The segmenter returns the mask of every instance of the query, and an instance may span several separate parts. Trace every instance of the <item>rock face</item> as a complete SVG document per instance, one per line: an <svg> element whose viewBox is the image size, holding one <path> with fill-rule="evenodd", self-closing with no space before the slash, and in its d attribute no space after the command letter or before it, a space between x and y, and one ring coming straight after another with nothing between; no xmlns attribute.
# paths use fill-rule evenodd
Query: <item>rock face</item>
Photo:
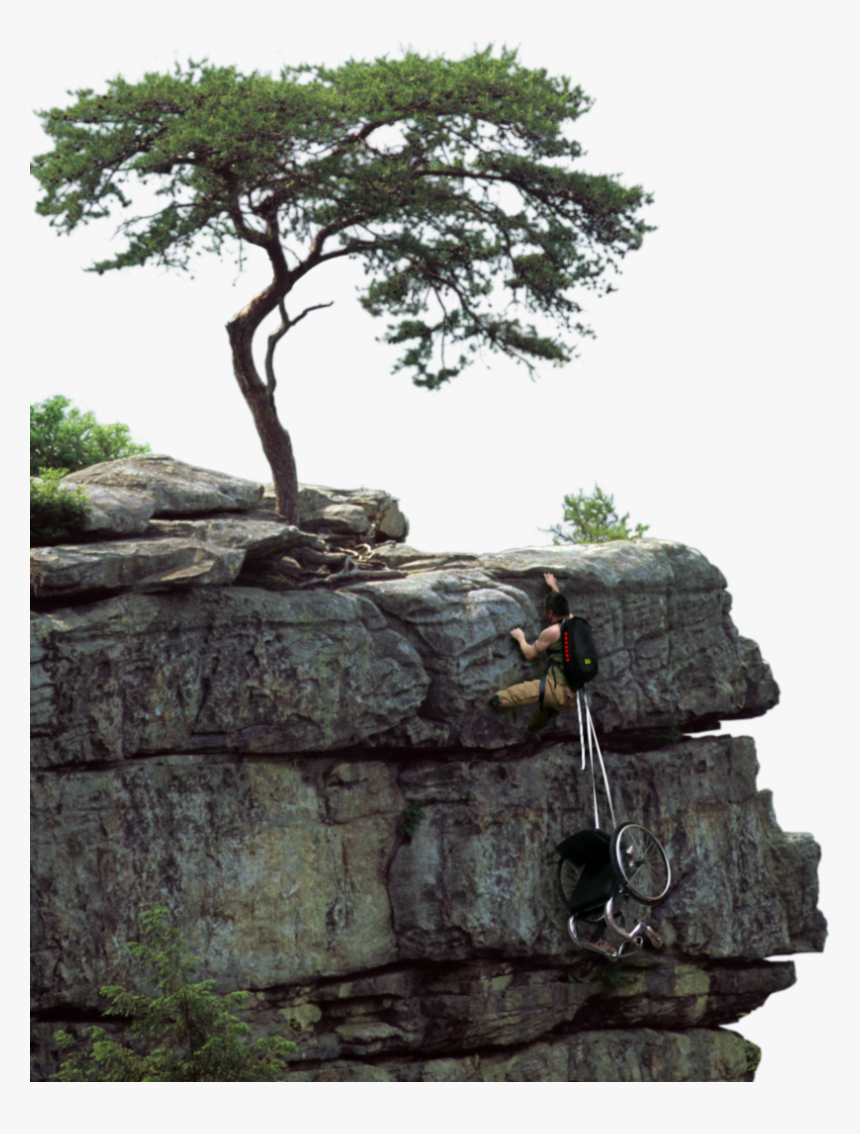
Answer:
<svg viewBox="0 0 860 1134"><path fill-rule="evenodd" d="M142 454L89 467L64 477L61 484L66 487L84 487L91 512L81 531L103 533L112 537L145 532L152 515L160 517L247 511L258 508L273 516L275 505L274 489L250 481L190 465L161 454ZM369 537L376 541L405 539L408 532L408 521L399 508L398 501L387 493L373 489L339 490L319 486L299 485L299 511L302 530L344 537Z"/></svg>
<svg viewBox="0 0 860 1134"><path fill-rule="evenodd" d="M264 488L249 481L198 468L159 454L144 454L94 465L64 477L60 484L70 486L94 486L133 493L153 502L153 515L247 510L262 499Z"/></svg>
<svg viewBox="0 0 860 1134"><path fill-rule="evenodd" d="M89 508L89 513L82 525L83 532L104 533L113 537L144 533L156 508L158 502L153 495L119 487L112 487L96 483L79 484L69 478L64 478L63 485L82 488Z"/></svg>
<svg viewBox="0 0 860 1134"><path fill-rule="evenodd" d="M778 690L756 644L737 635L722 574L693 549L658 541L515 551L493 556L431 556L379 538L409 530L388 494L365 493L360 502L323 498L315 534L292 529L265 543L266 497L224 527L209 514L197 519L153 521L139 547L182 543L242 560L229 580L163 576L141 591L140 578L103 568L115 584L63 607L57 586L38 593L33 620L33 1078L45 1078L57 1066L53 1030L99 1021L99 986L135 980L125 941L137 939L141 903L166 904L218 991L253 990L246 1016L256 1034L282 1034L299 1044L286 1078L313 1081L749 1081L758 1058L754 1047L724 1027L794 981L793 964L766 958L824 948L825 921L816 907L818 848L811 836L779 831L749 738L689 736L724 721L759 715L777 703ZM486 706L491 692L539 671L522 659L508 631L519 624L535 638L548 569L591 625L600 649L600 672L589 692L619 818L641 822L658 836L670 857L674 886L650 919L666 943L614 966L572 944L555 880L556 844L592 822L590 777L581 771L575 712L559 718L535 743L527 742L527 712L498 716ZM352 536L367 535L366 549L345 554L333 509L354 508ZM87 552L95 563L115 542L45 550L69 558Z"/></svg>
<svg viewBox="0 0 860 1134"><path fill-rule="evenodd" d="M288 525L275 513L275 489L157 455L145 454L92 466L63 478L62 486L85 489L90 510L80 532L80 542L64 546L31 549L31 576L34 592L41 600L89 600L118 592L148 593L209 584L228 584L242 574L245 581L296 587L339 583L341 574L360 570L365 581L381 573L387 578L400 577L381 560L371 562L371 553L382 540L392 548L408 534L408 521L388 492L366 489L351 491L299 485L300 528Z"/></svg>

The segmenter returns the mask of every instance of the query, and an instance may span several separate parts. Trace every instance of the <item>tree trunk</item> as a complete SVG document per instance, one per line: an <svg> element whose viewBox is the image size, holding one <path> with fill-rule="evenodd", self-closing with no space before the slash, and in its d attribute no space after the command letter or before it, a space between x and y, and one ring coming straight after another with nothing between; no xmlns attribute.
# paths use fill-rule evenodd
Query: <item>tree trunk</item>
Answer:
<svg viewBox="0 0 860 1134"><path fill-rule="evenodd" d="M261 442L273 476L277 514L288 523L299 526L298 484L295 462L290 437L279 421L274 400L259 377L253 359L251 347L254 331L260 320L249 318L251 309L247 308L227 325L232 350L234 374L251 411Z"/></svg>

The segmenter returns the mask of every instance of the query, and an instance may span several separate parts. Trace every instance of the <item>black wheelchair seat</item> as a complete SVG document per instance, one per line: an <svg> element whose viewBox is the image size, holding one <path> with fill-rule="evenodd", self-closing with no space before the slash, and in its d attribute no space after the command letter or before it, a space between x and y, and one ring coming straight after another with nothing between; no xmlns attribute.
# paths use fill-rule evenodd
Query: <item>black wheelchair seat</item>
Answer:
<svg viewBox="0 0 860 1134"><path fill-rule="evenodd" d="M610 835L596 827L579 831L562 841L556 848L559 859L557 871L558 888L570 916L568 928L575 943L597 951L612 960L620 958L627 949L641 949L646 937L658 948L662 938L645 921L649 911L632 918L624 910L632 902L650 905L666 896L671 882L671 872L665 851L655 836L639 824L622 822ZM578 918L591 928L590 940L583 938L577 924ZM608 928L618 942L614 946L603 939Z"/></svg>
<svg viewBox="0 0 860 1134"><path fill-rule="evenodd" d="M605 905L619 887L610 860L610 835L596 828L582 830L564 840L555 850L562 860L580 869L580 873L571 892L564 895L569 914L581 914Z"/></svg>

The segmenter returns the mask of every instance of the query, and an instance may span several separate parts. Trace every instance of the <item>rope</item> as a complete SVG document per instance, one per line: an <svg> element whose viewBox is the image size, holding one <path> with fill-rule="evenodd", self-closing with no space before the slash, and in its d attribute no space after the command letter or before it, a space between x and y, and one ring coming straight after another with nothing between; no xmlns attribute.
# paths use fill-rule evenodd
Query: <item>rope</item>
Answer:
<svg viewBox="0 0 860 1134"><path fill-rule="evenodd" d="M585 746L583 734L582 714L579 693L582 693L582 698L585 702L589 759L591 770L595 824L595 829L600 829L596 789L596 782L592 741L596 749L605 787L613 829L617 825L605 766L584 689L577 692L577 708L578 712L582 761L581 770L585 770L586 764Z"/></svg>

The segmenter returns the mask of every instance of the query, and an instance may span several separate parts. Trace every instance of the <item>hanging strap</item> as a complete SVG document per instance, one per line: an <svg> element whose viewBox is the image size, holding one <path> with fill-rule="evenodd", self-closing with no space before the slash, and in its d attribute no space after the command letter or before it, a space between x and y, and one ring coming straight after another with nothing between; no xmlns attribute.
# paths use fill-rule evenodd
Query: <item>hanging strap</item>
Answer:
<svg viewBox="0 0 860 1134"><path fill-rule="evenodd" d="M600 830L596 790L596 780L594 768L594 756L592 746L592 740L597 751L598 759L603 776L613 829L617 825L607 776L596 732L584 690L580 689L577 693L577 705L579 722L582 763L581 770L585 770L586 762L581 705L580 698L585 701L586 727L588 742L588 749L592 780L595 828Z"/></svg>

